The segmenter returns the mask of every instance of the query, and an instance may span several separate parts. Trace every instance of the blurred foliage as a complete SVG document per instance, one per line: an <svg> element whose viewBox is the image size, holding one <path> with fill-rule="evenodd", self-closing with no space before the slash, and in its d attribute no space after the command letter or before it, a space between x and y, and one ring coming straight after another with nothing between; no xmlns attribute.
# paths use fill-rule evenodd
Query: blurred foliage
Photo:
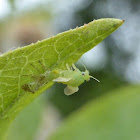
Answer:
<svg viewBox="0 0 140 140"><path fill-rule="evenodd" d="M16 9L15 8L15 0L8 0L9 2L10 7L11 5L12 10Z"/></svg>
<svg viewBox="0 0 140 140"><path fill-rule="evenodd" d="M140 138L140 132L139 134L140 128L140 101L139 103L140 97L140 86L138 85L136 86L129 86L121 88L119 88L108 93L101 98L92 101L76 112L71 115L68 119L63 122L63 124L52 136L49 140L86 140L84 139L90 140L94 140L92 139L99 140L136 140Z"/></svg>
<svg viewBox="0 0 140 140"><path fill-rule="evenodd" d="M50 22L53 18L53 16L50 5L42 4L32 7L26 10L20 10L16 8L18 8L16 2L20 2L19 1L11 0L9 0L9 4L11 8L11 12L7 14L8 15L0 20L0 31L1 29L0 36L0 52L2 52L3 53L12 48L20 47L34 43L38 41L46 38L52 34L52 28Z"/></svg>
<svg viewBox="0 0 140 140"><path fill-rule="evenodd" d="M42 95L36 99L28 106L23 110L22 110L14 121L12 125L10 127L7 140L34 140L40 128L43 111L44 111L45 107L43 107L47 104L45 104L44 95L42 97Z"/></svg>

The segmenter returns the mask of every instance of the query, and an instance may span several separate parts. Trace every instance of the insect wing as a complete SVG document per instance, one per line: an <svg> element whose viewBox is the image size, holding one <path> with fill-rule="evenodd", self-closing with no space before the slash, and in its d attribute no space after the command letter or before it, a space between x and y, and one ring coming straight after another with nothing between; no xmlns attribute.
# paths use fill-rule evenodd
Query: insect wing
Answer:
<svg viewBox="0 0 140 140"><path fill-rule="evenodd" d="M73 94L79 90L79 88L77 87L67 86L64 90L65 95L69 95Z"/></svg>
<svg viewBox="0 0 140 140"><path fill-rule="evenodd" d="M73 78L67 78L59 77L53 80L55 82L61 82L59 83L63 82L67 82L71 80Z"/></svg>

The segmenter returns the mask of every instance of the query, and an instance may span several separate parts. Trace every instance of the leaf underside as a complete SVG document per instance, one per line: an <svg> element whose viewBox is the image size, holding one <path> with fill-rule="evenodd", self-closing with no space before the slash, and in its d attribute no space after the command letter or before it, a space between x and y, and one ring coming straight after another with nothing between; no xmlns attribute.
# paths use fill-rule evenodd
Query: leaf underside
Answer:
<svg viewBox="0 0 140 140"><path fill-rule="evenodd" d="M54 83L50 81L44 85L44 83L35 84L35 77L42 79L40 75L45 73L48 69L50 71L57 68L66 69L66 62L70 65L78 60L83 54L91 49L99 43L120 26L125 22L123 20L115 19L98 19L100 20L95 20L86 25L57 35L48 39L42 41L38 41L37 43L26 46L7 53L0 56L0 139L3 137L10 123L15 117L18 112L25 106L28 104L35 98L43 92ZM25 86L28 82L34 84L34 88L39 89L33 94L27 90Z"/></svg>

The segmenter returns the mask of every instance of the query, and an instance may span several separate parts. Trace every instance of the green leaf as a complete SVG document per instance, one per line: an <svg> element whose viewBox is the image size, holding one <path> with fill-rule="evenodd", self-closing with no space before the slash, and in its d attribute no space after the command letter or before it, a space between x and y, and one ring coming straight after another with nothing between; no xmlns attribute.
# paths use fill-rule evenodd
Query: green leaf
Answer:
<svg viewBox="0 0 140 140"><path fill-rule="evenodd" d="M80 110L76 112L68 118L58 130L57 132L53 134L51 138L48 140L135 140L140 139L140 90L140 86L139 85L137 86L130 86L118 89L115 91L113 91L105 96L92 101L92 102L86 105Z"/></svg>
<svg viewBox="0 0 140 140"><path fill-rule="evenodd" d="M10 123L14 119L16 115L22 108L28 104L39 95L52 85L53 83L52 81L48 81L45 85L41 81L41 74L43 74L47 71L50 71L57 68L66 69L66 62L70 65L78 60L83 54L91 49L100 42L104 39L111 33L124 23L124 20L114 19L101 19L99 20L95 20L92 22L79 28L62 33L50 38L25 47L16 49L15 51L11 51L5 54L0 57L0 135L1 139L2 139ZM25 85L28 83L32 83L37 90L34 94L31 93ZM35 80L39 78L40 80Z"/></svg>
<svg viewBox="0 0 140 140"><path fill-rule="evenodd" d="M8 134L7 140L34 140L38 134L38 131L40 131L40 129L42 121L42 115L44 111L45 109L46 111L46 96L47 95L43 94L37 98L30 104L19 113L16 118L13 122L9 129Z"/></svg>

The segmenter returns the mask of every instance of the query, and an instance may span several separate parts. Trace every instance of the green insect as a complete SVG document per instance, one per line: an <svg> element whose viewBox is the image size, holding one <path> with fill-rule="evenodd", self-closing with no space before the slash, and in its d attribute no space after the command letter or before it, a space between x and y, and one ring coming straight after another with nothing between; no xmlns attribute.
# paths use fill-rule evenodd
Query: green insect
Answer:
<svg viewBox="0 0 140 140"><path fill-rule="evenodd" d="M89 76L89 71L87 70L85 66L84 65L85 69L85 72L81 72L73 63L71 69L68 64L66 64L67 68L67 70L64 70L58 69L50 71L46 71L46 73L42 75L41 74L39 79L38 77L38 80L33 83L23 85L22 88L23 89L26 91L34 93L42 86L47 83L47 82L52 81L65 84L68 86L64 89L64 93L67 95L70 95L78 91L79 89L78 87L83 83L85 82L83 81L89 81L90 79L91 78L99 82L100 82L99 80L90 75Z"/></svg>
<svg viewBox="0 0 140 140"><path fill-rule="evenodd" d="M68 86L64 89L64 93L67 95L70 95L78 91L79 89L78 87L83 83L85 82L83 81L89 81L90 79L91 78L99 82L100 82L99 80L90 75L89 76L89 72L85 67L85 72L82 72L77 68L76 67L73 63L72 66L72 68L69 67L67 63L67 70L61 71L63 70L59 71L59 77L55 79L52 80L55 82L62 83L67 85Z"/></svg>

